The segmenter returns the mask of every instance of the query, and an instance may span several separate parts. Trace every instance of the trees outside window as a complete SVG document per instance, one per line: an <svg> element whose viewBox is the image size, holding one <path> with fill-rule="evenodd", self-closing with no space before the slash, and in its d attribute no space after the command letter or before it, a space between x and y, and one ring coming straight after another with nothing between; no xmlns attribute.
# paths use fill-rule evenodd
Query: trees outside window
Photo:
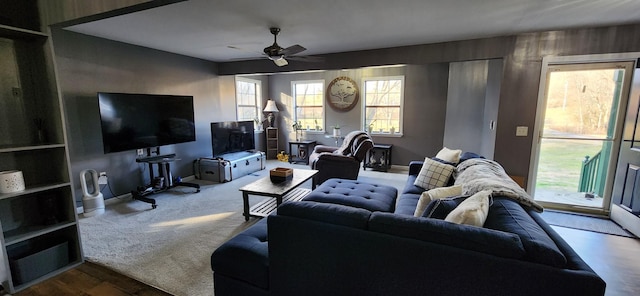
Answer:
<svg viewBox="0 0 640 296"><path fill-rule="evenodd" d="M261 111L260 113L262 99L261 96L261 81L249 79L241 77L236 77L236 96L237 118L238 121L250 120L254 121L255 129L262 120Z"/></svg>
<svg viewBox="0 0 640 296"><path fill-rule="evenodd" d="M367 78L363 79L363 93L362 91L364 115L363 128L374 134L391 134L402 133L403 127L402 112L404 88L404 76L395 76L391 77L381 77Z"/></svg>
<svg viewBox="0 0 640 296"><path fill-rule="evenodd" d="M315 131L322 131L325 129L324 124L324 80L314 80L312 81L292 81L292 92L294 100L294 106L295 112L294 122L298 123L301 129L305 129Z"/></svg>

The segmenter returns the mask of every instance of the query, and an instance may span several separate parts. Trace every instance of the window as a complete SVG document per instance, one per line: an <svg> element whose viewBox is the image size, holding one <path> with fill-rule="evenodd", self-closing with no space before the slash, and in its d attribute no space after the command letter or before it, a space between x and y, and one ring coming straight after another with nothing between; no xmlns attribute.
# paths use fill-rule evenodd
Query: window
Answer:
<svg viewBox="0 0 640 296"><path fill-rule="evenodd" d="M324 129L324 81L320 80L315 81L293 81L292 84L293 95L295 107L295 121L300 123L302 128L310 130L321 131Z"/></svg>
<svg viewBox="0 0 640 296"><path fill-rule="evenodd" d="M402 132L402 113L404 80L404 76L397 76L393 77L363 78L363 96L364 120L363 125L365 129L371 133L380 134L393 134Z"/></svg>
<svg viewBox="0 0 640 296"><path fill-rule="evenodd" d="M251 120L255 122L255 120L261 121L262 119L260 110L261 96L261 81L237 77L236 80L236 93L237 115L237 120L241 121L246 120Z"/></svg>

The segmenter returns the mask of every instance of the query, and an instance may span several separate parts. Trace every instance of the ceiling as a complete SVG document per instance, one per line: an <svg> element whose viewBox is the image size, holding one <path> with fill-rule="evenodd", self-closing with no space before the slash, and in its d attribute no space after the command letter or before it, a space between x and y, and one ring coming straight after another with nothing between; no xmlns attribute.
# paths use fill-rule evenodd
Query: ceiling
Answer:
<svg viewBox="0 0 640 296"><path fill-rule="evenodd" d="M273 37L269 31L269 27L278 27L282 30L278 36L278 44L284 47L299 44L307 48L301 55L312 55L441 42L507 35L525 32L634 23L640 23L640 1L634 0L396 0L334 0L312 1L290 0L234 0L230 1L190 0L70 26L68 30L217 62L225 62L261 58L263 48L273 43Z"/></svg>

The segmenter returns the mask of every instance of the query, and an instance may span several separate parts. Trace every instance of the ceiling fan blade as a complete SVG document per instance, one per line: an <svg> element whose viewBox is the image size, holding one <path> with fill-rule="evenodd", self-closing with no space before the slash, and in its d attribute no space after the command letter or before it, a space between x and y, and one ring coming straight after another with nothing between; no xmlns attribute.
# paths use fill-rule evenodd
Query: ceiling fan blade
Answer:
<svg viewBox="0 0 640 296"><path fill-rule="evenodd" d="M287 57L289 60L293 60L305 62L320 63L325 61L325 58L321 57L311 56L291 56Z"/></svg>
<svg viewBox="0 0 640 296"><path fill-rule="evenodd" d="M295 45L291 46L284 49L280 51L280 55L281 54L288 56L296 54L306 50L307 49L300 45Z"/></svg>

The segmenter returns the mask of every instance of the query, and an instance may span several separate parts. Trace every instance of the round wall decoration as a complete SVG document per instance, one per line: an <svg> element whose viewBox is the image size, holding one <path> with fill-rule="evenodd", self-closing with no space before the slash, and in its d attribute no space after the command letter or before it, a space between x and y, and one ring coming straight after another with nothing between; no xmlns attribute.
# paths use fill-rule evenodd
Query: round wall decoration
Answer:
<svg viewBox="0 0 640 296"><path fill-rule="evenodd" d="M342 76L336 78L329 83L326 93L326 97L327 101L332 108L338 111L343 111L343 112L351 110L355 106L358 101L359 97L359 93L357 83L349 77Z"/></svg>

